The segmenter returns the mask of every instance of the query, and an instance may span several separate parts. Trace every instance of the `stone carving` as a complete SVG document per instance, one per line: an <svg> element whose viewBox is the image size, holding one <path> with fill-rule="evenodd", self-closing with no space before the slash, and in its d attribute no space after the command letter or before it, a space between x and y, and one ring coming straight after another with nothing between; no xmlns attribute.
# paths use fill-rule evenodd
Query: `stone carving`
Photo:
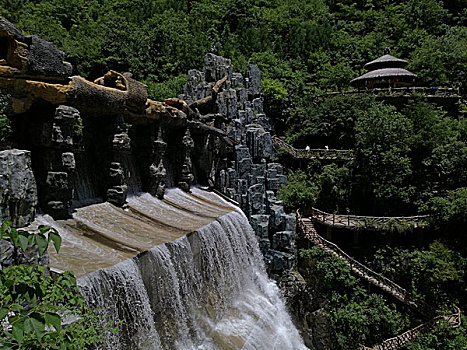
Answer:
<svg viewBox="0 0 467 350"><path fill-rule="evenodd" d="M1 67L3 75L27 77L36 77L47 78L51 80L65 80L72 74L72 66L67 62L63 62L64 53L58 50L54 44L46 41L36 36L25 36L9 22L3 18L0 18L0 44L2 51L6 53L2 58L7 64Z"/></svg>
<svg viewBox="0 0 467 350"><path fill-rule="evenodd" d="M128 190L128 186L125 183L125 175L123 166L118 162L112 162L109 169L110 185L111 186L107 191L107 201L118 206L122 206L125 203Z"/></svg>
<svg viewBox="0 0 467 350"><path fill-rule="evenodd" d="M182 140L182 144L184 149L184 161L182 166L180 182L179 180L178 185L183 191L190 191L190 186L194 180L194 176L192 173L192 164L190 156L191 151L194 147L194 143L190 133L189 128L187 128Z"/></svg>
<svg viewBox="0 0 467 350"><path fill-rule="evenodd" d="M56 218L67 218L70 210L73 193L73 189L71 184L71 180L76 168L76 163L74 153L72 152L80 141L76 136L75 130L75 125L81 121L80 112L71 106L61 105L55 109L55 113L51 122L45 123L43 128L46 132L43 138L52 140L46 144L50 146L40 153L36 158L38 160L40 172L45 171L45 181L39 183L40 204L44 210L52 215ZM50 135L47 135L47 131L50 131ZM52 129L47 128L49 124Z"/></svg>
<svg viewBox="0 0 467 350"><path fill-rule="evenodd" d="M162 132L159 128L158 136L157 140L153 142L153 156L154 158L149 170L149 193L161 199L163 198L165 190L166 174L167 176L166 170L164 166L162 158L165 152L167 145L162 139Z"/></svg>

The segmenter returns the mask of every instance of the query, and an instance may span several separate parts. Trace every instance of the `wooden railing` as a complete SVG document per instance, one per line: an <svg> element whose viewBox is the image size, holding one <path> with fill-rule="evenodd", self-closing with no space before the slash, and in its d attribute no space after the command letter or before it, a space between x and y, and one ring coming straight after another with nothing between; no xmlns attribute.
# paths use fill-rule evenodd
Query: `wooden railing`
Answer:
<svg viewBox="0 0 467 350"><path fill-rule="evenodd" d="M381 88L367 89L353 90L333 92L316 95L315 98L336 96L339 95L371 94L378 95L383 94L387 97L410 96L417 94L422 94L429 98L429 97L442 98L455 98L461 96L459 89L453 88L446 88L424 87L402 87L400 88Z"/></svg>
<svg viewBox="0 0 467 350"><path fill-rule="evenodd" d="M318 246L332 254L347 262L353 272L360 277L365 279L374 285L390 294L425 317L431 317L437 312L431 306L421 301L415 301L409 292L389 279L375 272L363 264L354 259L347 254L335 244L318 235L310 219L303 219L298 212L297 214L299 227L305 235L305 237Z"/></svg>
<svg viewBox="0 0 467 350"><path fill-rule="evenodd" d="M313 159L324 160L341 161L345 161L350 160L354 158L352 150L325 149L312 149L308 150L304 149L297 149L287 143L283 140L275 136L272 137L273 144L276 149L285 149L293 158L298 159Z"/></svg>
<svg viewBox="0 0 467 350"><path fill-rule="evenodd" d="M447 315L440 315L433 318L427 322L420 325L396 336L385 340L381 343L372 347L360 346L358 350L397 350L403 348L406 344L415 340L420 334L427 333L434 330L437 324L439 324L442 320L450 324L452 328L458 328L461 324L461 316L459 308L455 307L456 311L454 313Z"/></svg>
<svg viewBox="0 0 467 350"><path fill-rule="evenodd" d="M306 218L302 218L300 213L297 210L297 216L299 228L304 234L306 238L314 244L345 261L350 267L355 274L390 294L394 297L424 316L431 319L429 321L392 338L384 340L381 344L371 347L361 346L358 350L393 350L400 349L407 343L414 340L419 334L433 330L436 325L443 320L451 324L453 328L459 327L461 323L460 309L454 306L455 312L451 314L434 316L436 313L436 309L428 304L420 301L415 301L409 292L384 276L380 275L351 257L342 250L335 244L321 237L316 231L311 220Z"/></svg>
<svg viewBox="0 0 467 350"><path fill-rule="evenodd" d="M420 227L424 227L428 225L430 216L428 215L423 215L403 217L388 217L366 216L331 214L312 207L311 212L311 220L327 226L338 228L356 229L377 230L396 230L401 231Z"/></svg>

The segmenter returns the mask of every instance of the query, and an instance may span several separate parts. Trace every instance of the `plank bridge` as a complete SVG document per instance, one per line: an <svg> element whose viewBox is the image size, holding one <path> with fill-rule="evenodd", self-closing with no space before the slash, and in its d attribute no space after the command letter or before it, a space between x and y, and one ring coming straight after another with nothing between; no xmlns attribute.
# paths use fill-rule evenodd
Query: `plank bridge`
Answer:
<svg viewBox="0 0 467 350"><path fill-rule="evenodd" d="M403 348L404 345L413 340L419 335L433 330L439 322L444 321L448 322L453 328L459 327L461 323L460 309L453 305L453 313L445 315L437 315L437 310L432 306L419 300L415 300L409 292L394 282L372 270L368 267L354 259L347 254L335 244L325 239L318 234L314 227L313 222L310 218L302 218L298 211L297 216L299 228L304 234L305 238L313 244L344 261L348 264L354 274L389 294L425 317L428 321L395 337L385 340L381 343L372 347L360 346L358 350L394 350Z"/></svg>
<svg viewBox="0 0 467 350"><path fill-rule="evenodd" d="M400 231L422 227L425 227L429 225L429 215L424 215L401 217L388 217L364 216L335 214L327 213L315 208L311 208L311 215L310 217L313 222L319 223L329 227L336 228L357 229L374 230L396 230Z"/></svg>
<svg viewBox="0 0 467 350"><path fill-rule="evenodd" d="M283 140L276 136L272 137L273 144L276 150L281 149L286 150L289 155L295 159L304 160L311 160L316 159L320 160L341 161L346 161L354 159L353 150L323 149L312 149L308 150L304 149L297 149L287 143Z"/></svg>

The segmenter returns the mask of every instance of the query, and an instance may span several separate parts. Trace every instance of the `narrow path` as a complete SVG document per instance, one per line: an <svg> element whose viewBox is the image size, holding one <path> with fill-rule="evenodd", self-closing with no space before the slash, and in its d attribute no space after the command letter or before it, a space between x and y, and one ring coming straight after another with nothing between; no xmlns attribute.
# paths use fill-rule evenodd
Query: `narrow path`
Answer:
<svg viewBox="0 0 467 350"><path fill-rule="evenodd" d="M353 152L352 150L323 149L312 149L308 150L304 149L297 149L295 148L276 136L272 137L273 144L276 149L285 149L289 155L295 159L310 160L316 159L321 160L342 161L346 161L354 159Z"/></svg>
<svg viewBox="0 0 467 350"><path fill-rule="evenodd" d="M419 334L431 331L442 320L450 323L453 328L459 327L461 323L460 310L455 306L453 306L454 312L448 315L436 315L436 309L432 306L420 301L415 301L409 292L384 276L380 275L351 257L347 254L335 244L325 239L318 234L314 228L312 220L308 218L303 218L297 211L297 216L299 228L304 234L307 239L317 246L345 261L350 267L353 273L369 282L375 286L388 293L428 319L428 321L393 338L387 339L380 344L372 348L361 346L359 350L390 350L401 349L406 343L415 339Z"/></svg>

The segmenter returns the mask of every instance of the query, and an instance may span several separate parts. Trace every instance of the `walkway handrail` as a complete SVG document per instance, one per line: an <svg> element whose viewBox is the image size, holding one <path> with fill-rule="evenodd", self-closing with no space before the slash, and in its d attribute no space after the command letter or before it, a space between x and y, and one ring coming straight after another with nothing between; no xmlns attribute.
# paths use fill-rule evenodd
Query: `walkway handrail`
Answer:
<svg viewBox="0 0 467 350"><path fill-rule="evenodd" d="M388 292L396 298L425 316L432 317L429 321L394 337L384 340L382 343L371 348L364 346L360 346L358 350L395 350L400 349L407 343L414 340L419 334L432 330L442 320L451 324L453 328L459 327L461 323L461 317L460 310L457 306L453 306L454 313L446 315L440 315L433 317L436 312L435 308L423 302L419 301L415 302L409 292L384 276L380 275L351 257L342 250L335 244L321 237L316 231L310 219L303 219L299 211L297 209L297 219L299 227L305 235L305 237L315 244L332 253L348 263L352 271L376 286Z"/></svg>
<svg viewBox="0 0 467 350"><path fill-rule="evenodd" d="M418 93L424 93L428 97L461 97L460 90L456 88L445 88L423 87L402 87L398 88L381 88L353 90L332 92L328 93L320 94L313 97L318 98L342 95L367 94L371 93L376 94L385 93L390 96L393 95L397 96L398 94L411 93L409 94Z"/></svg>
<svg viewBox="0 0 467 350"><path fill-rule="evenodd" d="M461 318L460 309L456 306L456 312L448 315L440 315L433 318L427 322L422 324L396 336L385 340L381 343L375 346L370 348L365 346L360 346L358 350L395 350L400 349L404 346L409 342L413 341L419 335L433 330L439 322L443 320L451 324L452 328L458 328L461 324Z"/></svg>
<svg viewBox="0 0 467 350"><path fill-rule="evenodd" d="M429 305L421 301L415 301L409 292L389 279L377 273L348 255L335 244L325 239L318 234L312 225L306 225L298 210L297 212L297 216L300 229L305 233L305 237L309 239L316 244L325 247L327 250L332 252L337 256L348 263L352 270L359 276L364 278L373 284L391 294L396 298L426 317L430 317L437 312Z"/></svg>
<svg viewBox="0 0 467 350"><path fill-rule="evenodd" d="M276 136L272 137L273 144L277 149L282 148L286 150L293 158L300 159L309 159L332 160L349 160L353 159L353 150L327 149L312 149L308 150L304 149L297 149L287 143L283 140Z"/></svg>
<svg viewBox="0 0 467 350"><path fill-rule="evenodd" d="M397 217L360 216L344 214L330 214L316 208L312 207L311 212L311 220L331 227L343 227L351 229L361 229L363 228L371 230L396 227L394 228L405 229L408 224L412 228L427 226L428 224L429 215L406 216L406 217L401 216Z"/></svg>

